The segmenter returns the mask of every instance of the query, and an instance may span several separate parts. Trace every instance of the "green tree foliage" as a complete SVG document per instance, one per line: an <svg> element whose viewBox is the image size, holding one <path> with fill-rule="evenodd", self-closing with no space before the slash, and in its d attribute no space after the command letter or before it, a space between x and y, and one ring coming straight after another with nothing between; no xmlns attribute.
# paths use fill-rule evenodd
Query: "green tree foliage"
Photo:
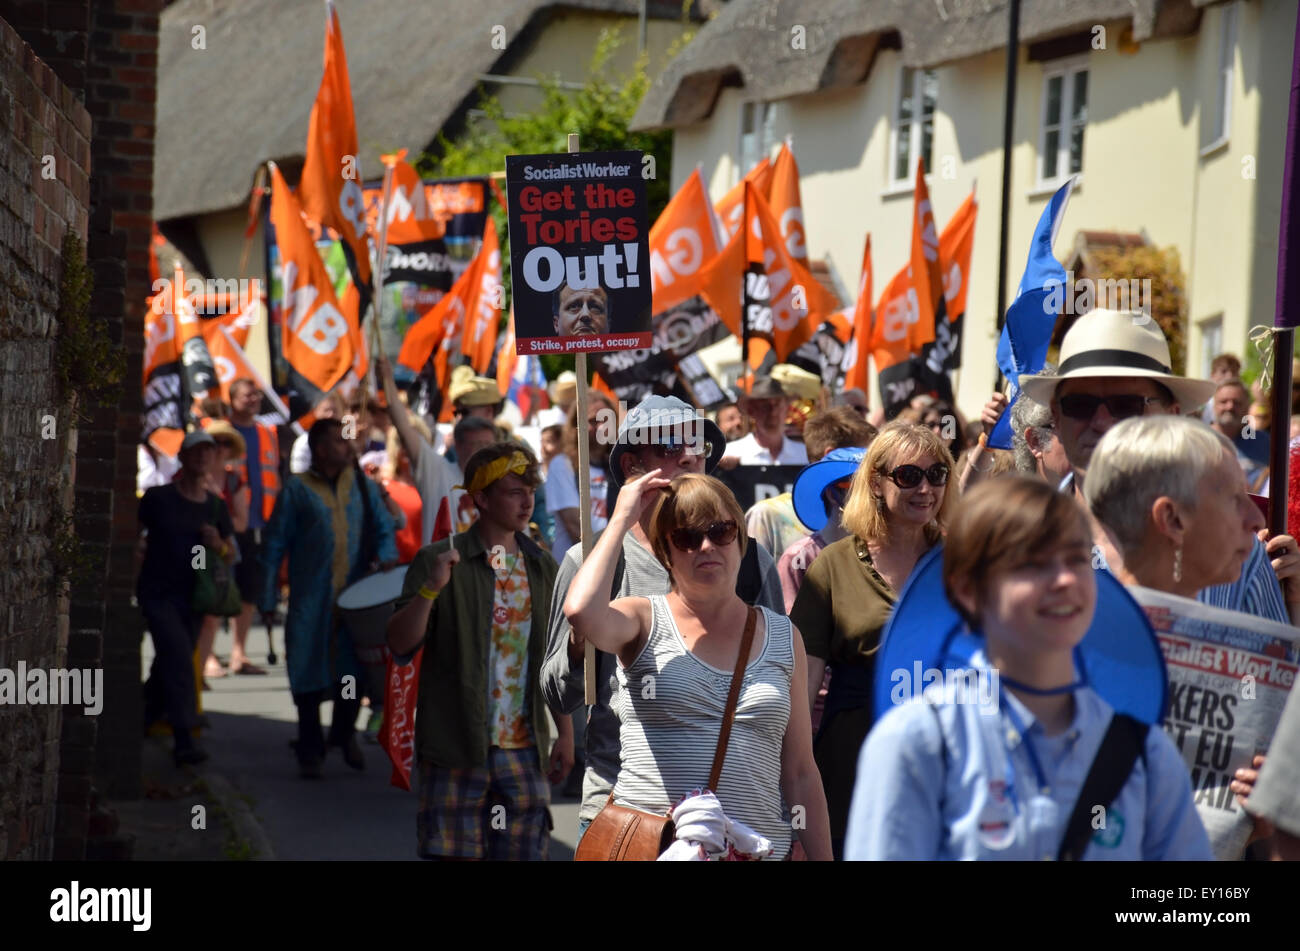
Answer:
<svg viewBox="0 0 1300 951"><path fill-rule="evenodd" d="M624 40L617 30L603 30L589 64L587 78L581 90L563 89L556 80L539 78L541 105L526 114L507 114L497 97L481 88L476 108L480 111L453 140L440 135L433 150L421 155L414 164L422 176L449 177L488 175L504 170L507 154L537 154L567 151L567 134L578 132L582 152L638 149L654 158L655 176L646 180L648 221L652 224L669 199L672 140L671 131L629 132L627 127L652 80L647 71L648 57L642 52L629 75L612 75L607 68L611 57ZM493 211L502 247L502 261L508 308L510 291L508 234L505 212L493 201ZM543 368L551 379L563 369L573 367L573 358L542 356ZM686 43L690 36L683 36L678 44Z"/></svg>

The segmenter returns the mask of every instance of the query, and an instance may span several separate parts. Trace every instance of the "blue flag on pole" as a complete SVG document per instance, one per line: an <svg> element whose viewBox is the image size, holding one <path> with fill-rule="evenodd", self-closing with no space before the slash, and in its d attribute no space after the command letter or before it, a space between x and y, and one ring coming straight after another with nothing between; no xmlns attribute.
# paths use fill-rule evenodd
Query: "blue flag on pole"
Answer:
<svg viewBox="0 0 1300 951"><path fill-rule="evenodd" d="M1067 292L1065 270L1054 256L1053 248L1074 183L1073 176L1052 196L1041 216L1032 240L1026 267L1014 301L1008 308L996 354L997 365L1010 383L1009 403L990 435L987 445L999 449L1011 449L1010 409L1020 394L1019 379L1021 374L1033 374L1042 371L1060 306ZM1054 294L1056 307L1051 306Z"/></svg>

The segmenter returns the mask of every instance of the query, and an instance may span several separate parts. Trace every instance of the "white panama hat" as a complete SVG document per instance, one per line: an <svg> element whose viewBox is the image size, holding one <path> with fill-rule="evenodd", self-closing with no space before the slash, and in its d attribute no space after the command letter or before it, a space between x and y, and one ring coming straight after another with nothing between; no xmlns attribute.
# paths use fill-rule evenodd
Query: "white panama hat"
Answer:
<svg viewBox="0 0 1300 951"><path fill-rule="evenodd" d="M1215 385L1212 381L1186 378L1172 374L1169 346L1155 319L1142 312L1095 309L1080 317L1065 336L1060 351L1057 373L1021 377L1020 386L1025 395L1044 406L1049 405L1060 382L1067 379L1108 377L1127 378L1138 377L1150 379L1170 389L1182 412L1193 411L1213 398Z"/></svg>

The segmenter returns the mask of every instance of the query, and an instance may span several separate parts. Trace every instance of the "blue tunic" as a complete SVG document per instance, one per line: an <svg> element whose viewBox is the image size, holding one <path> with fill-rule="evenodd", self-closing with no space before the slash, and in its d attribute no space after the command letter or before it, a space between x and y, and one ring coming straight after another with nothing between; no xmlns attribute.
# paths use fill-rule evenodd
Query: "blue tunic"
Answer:
<svg viewBox="0 0 1300 951"><path fill-rule="evenodd" d="M361 669L349 635L335 619L335 602L342 589L366 574L368 566L360 563L364 508L352 468L345 469L333 484L313 470L290 478L280 493L264 535L261 562L264 597L260 609L266 613L275 607L280 561L288 553L290 593L285 631L286 659L291 689L295 694L331 688L349 674L361 681ZM374 514L377 560L397 561L393 524L372 481L362 479ZM346 560L334 561L339 544L346 544Z"/></svg>

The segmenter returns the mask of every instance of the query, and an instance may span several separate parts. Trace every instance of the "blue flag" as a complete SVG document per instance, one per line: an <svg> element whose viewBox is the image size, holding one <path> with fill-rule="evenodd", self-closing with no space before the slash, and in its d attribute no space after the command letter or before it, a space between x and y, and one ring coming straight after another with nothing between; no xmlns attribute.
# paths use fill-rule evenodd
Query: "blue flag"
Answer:
<svg viewBox="0 0 1300 951"><path fill-rule="evenodd" d="M1008 308L996 354L997 364L1010 385L1008 406L999 419L988 440L989 447L1008 450L1012 448L1010 418L1011 407L1020 395L1019 380L1021 374L1034 374L1042 370L1059 310L1067 292L1065 270L1054 256L1053 247L1074 182L1072 176L1052 197L1041 215L1032 240L1026 267L1014 301ZM1053 296L1057 307L1051 307Z"/></svg>

